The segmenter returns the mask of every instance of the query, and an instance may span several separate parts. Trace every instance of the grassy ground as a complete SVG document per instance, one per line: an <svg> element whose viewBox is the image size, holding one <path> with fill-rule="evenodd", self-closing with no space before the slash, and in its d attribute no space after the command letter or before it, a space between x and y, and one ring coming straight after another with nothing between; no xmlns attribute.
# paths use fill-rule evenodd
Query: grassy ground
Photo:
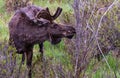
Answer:
<svg viewBox="0 0 120 78"><path fill-rule="evenodd" d="M113 78L116 73L117 78L120 78L120 72L119 67L120 69L120 63L119 58L113 57L111 53L106 57L110 66L110 70L104 59L102 61L98 62L94 58L87 69L85 76L86 74L86 77L84 78ZM70 56L67 53L65 49L65 45L63 40L61 43L55 46L50 44L49 42L45 42L44 45L45 57L48 61L49 58L49 62L51 62L56 65L59 64L63 65L63 66L65 70L65 71L69 71L69 70L73 71L73 67L70 60ZM0 3L0 42L4 41L5 40L3 39L8 40L9 36L8 29L8 23L12 15L10 15L6 12L5 11L4 4L4 0L1 0ZM39 5L43 7L49 7L52 13L53 13L54 9L55 9L59 6L63 8L63 13L67 12L69 13L73 12L71 5L71 1L69 5L67 2L67 1L63 3L61 2L62 3L58 3L55 1L51 6L51 3L50 3L46 0L45 1L41 0L35 0L34 4ZM34 53L33 60L35 61L39 58L37 58L39 55L38 49L38 45L37 44L34 48ZM33 76L37 77L35 78L39 77L39 75L37 71ZM58 22L60 22L60 19L57 19ZM39 64L39 62L37 65L38 68ZM36 73L38 76L35 76ZM22 57L17 58L19 59ZM20 62L19 60L18 63ZM36 71L36 69L34 70Z"/></svg>

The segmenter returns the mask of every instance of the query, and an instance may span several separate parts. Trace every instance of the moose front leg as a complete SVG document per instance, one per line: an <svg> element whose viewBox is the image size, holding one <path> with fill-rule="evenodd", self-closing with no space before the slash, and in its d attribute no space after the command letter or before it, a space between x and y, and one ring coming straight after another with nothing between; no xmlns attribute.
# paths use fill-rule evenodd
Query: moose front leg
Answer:
<svg viewBox="0 0 120 78"><path fill-rule="evenodd" d="M44 57L43 52L44 52L43 49L44 45L43 47L43 43L40 43L39 46L39 52L41 53L40 56L41 65L42 71L41 69L42 73L43 73L41 78L46 78L46 66Z"/></svg>
<svg viewBox="0 0 120 78"><path fill-rule="evenodd" d="M26 57L27 62L26 62L28 70L28 78L32 78L32 63L33 51L32 50L27 52L26 51L26 55L27 59Z"/></svg>

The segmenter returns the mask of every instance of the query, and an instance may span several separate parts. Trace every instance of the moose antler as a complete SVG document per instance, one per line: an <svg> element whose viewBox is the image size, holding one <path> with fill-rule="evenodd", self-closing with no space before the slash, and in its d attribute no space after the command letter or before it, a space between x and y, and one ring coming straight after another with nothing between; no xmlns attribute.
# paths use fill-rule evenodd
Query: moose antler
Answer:
<svg viewBox="0 0 120 78"><path fill-rule="evenodd" d="M40 19L41 18L47 19L48 20L52 20L51 15L50 15L48 11L47 13L47 11L43 9L44 10L39 11L36 15L36 18Z"/></svg>
<svg viewBox="0 0 120 78"><path fill-rule="evenodd" d="M51 16L52 20L54 20L61 14L62 10L62 8L58 7L57 10L53 16L51 15L48 7L47 6L46 10L49 14Z"/></svg>
<svg viewBox="0 0 120 78"><path fill-rule="evenodd" d="M62 12L62 8L58 7L57 10L53 16L51 15L48 7L47 8L38 12L36 16L38 19L41 18L43 18L49 20L51 22L57 18L61 13Z"/></svg>
<svg viewBox="0 0 120 78"><path fill-rule="evenodd" d="M62 11L62 8L58 7L56 12L52 17L54 21L61 13Z"/></svg>

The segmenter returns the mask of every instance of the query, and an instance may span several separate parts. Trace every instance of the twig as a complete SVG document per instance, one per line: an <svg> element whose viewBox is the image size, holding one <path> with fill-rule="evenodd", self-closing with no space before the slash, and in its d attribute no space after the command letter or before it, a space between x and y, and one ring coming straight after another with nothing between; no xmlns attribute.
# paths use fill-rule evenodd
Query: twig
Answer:
<svg viewBox="0 0 120 78"><path fill-rule="evenodd" d="M99 29L101 28L101 24L104 17L113 6L118 2L120 1L116 0L108 7L108 8L102 16L98 25L98 28L95 35L95 38L97 38Z"/></svg>
<svg viewBox="0 0 120 78"><path fill-rule="evenodd" d="M105 61L108 67L111 71L113 71L110 66L102 51L98 41L98 33L101 27L101 24L104 17L108 12L118 1L119 0L115 0L108 8L102 16L98 25L98 28L95 35L95 39L97 43L98 48L100 51L100 52L104 58ZM115 77L116 78L116 74ZM114 73L115 73L115 72L114 71Z"/></svg>

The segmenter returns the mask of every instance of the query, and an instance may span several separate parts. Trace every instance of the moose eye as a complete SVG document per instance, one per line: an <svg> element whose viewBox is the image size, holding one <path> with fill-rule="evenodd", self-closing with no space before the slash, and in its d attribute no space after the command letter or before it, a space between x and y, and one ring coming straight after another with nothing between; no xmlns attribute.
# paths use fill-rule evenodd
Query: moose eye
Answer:
<svg viewBox="0 0 120 78"><path fill-rule="evenodd" d="M71 33L70 29L68 32L69 33Z"/></svg>
<svg viewBox="0 0 120 78"><path fill-rule="evenodd" d="M55 24L54 23L53 28L57 28L58 26L59 25Z"/></svg>
<svg viewBox="0 0 120 78"><path fill-rule="evenodd" d="M57 24L54 24L54 27L57 27Z"/></svg>

